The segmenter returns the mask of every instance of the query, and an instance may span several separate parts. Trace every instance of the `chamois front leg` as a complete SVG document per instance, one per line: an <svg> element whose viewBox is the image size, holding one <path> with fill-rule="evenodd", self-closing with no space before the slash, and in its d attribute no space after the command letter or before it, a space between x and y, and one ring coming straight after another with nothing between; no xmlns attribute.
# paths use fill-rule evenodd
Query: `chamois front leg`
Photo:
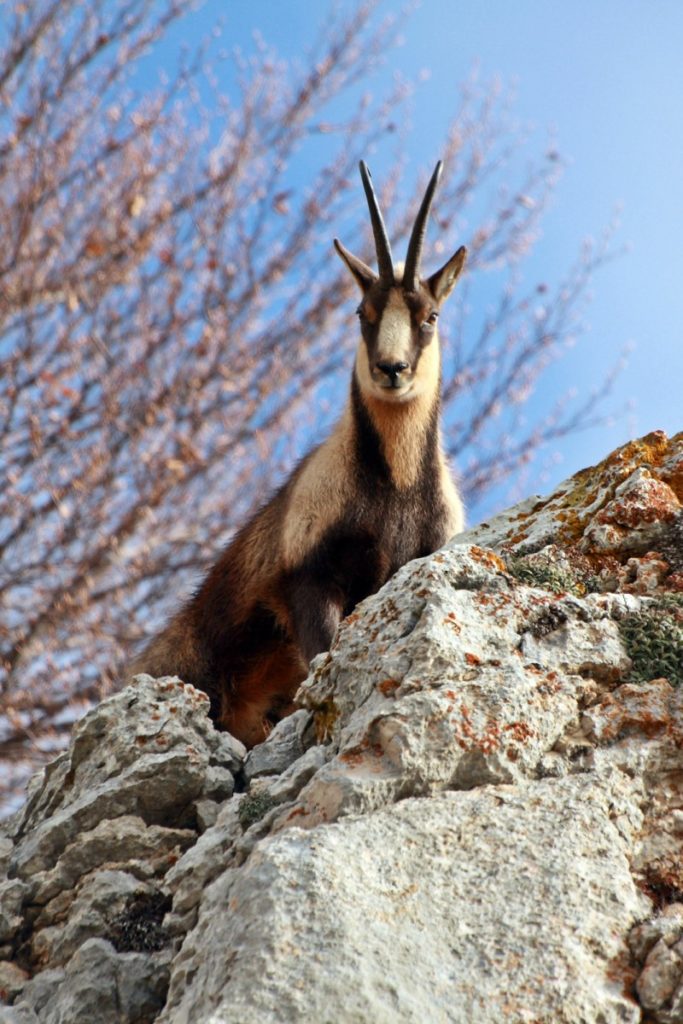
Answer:
<svg viewBox="0 0 683 1024"><path fill-rule="evenodd" d="M316 655L329 649L338 626L343 616L344 596L339 586L335 583L327 583L317 578L309 571L303 569L291 574L286 586L288 607L293 638L298 647L304 661L308 663Z"/></svg>
<svg viewBox="0 0 683 1024"><path fill-rule="evenodd" d="M264 741L275 723L296 709L293 698L298 686L305 676L297 648L292 642L284 642L270 652L256 658L224 688L222 708L219 720L220 725L243 742L249 748Z"/></svg>

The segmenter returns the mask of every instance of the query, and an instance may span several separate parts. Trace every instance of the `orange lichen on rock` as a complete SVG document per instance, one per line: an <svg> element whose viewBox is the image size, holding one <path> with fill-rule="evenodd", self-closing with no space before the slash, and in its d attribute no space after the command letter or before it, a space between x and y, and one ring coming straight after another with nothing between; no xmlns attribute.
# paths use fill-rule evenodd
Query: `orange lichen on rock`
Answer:
<svg viewBox="0 0 683 1024"><path fill-rule="evenodd" d="M471 546L470 551L471 556L474 560L483 564L489 568L495 569L501 572L506 572L506 567L505 562L500 557L490 550L485 550L477 546Z"/></svg>
<svg viewBox="0 0 683 1024"><path fill-rule="evenodd" d="M673 456L667 460L660 477L669 485L676 495L679 501L683 504L683 431L673 437L670 442L670 447L673 451Z"/></svg>
<svg viewBox="0 0 683 1024"><path fill-rule="evenodd" d="M516 742L521 743L527 742L535 733L533 729L527 723L520 721L515 721L504 726L504 730L510 734L510 738Z"/></svg>
<svg viewBox="0 0 683 1024"><path fill-rule="evenodd" d="M497 722L490 718L486 720L483 729L477 729L472 721L471 713L466 705L461 704L458 712L452 719L456 742L462 750L477 750L483 754L489 755L501 749L501 727Z"/></svg>
<svg viewBox="0 0 683 1024"><path fill-rule="evenodd" d="M595 520L600 523L614 523L626 529L632 529L644 523L651 523L657 521L672 521L681 509L681 505L675 493L668 484L644 471L627 484L623 493L618 495L595 515Z"/></svg>
<svg viewBox="0 0 683 1024"><path fill-rule="evenodd" d="M652 595L683 590L683 432L669 439L663 431L655 431L616 450L596 465L582 470L563 483L546 500L522 503L519 513L514 508L501 516L499 526L494 520L468 532L467 540L506 554L510 571L511 559L521 560L522 571L526 569L527 560L551 550L559 552L559 561L575 583L569 590L579 596L594 592L622 592ZM513 573L525 584L527 577Z"/></svg>
<svg viewBox="0 0 683 1024"><path fill-rule="evenodd" d="M649 737L655 736L671 729L675 715L673 705L675 691L667 679L657 679L647 684L624 684L608 695L597 705L586 710L582 717L582 725L587 734L598 743L608 743L630 734L637 733Z"/></svg>
<svg viewBox="0 0 683 1024"><path fill-rule="evenodd" d="M639 466L660 466L671 451L673 445L682 439L682 435L676 435L670 441L665 431L656 430L641 438L635 439L617 449L594 467L583 472L592 472L599 476L606 475L608 471L613 471L622 480Z"/></svg>
<svg viewBox="0 0 683 1024"><path fill-rule="evenodd" d="M671 575L667 578L667 588L672 591L683 593L683 572L678 572Z"/></svg>
<svg viewBox="0 0 683 1024"><path fill-rule="evenodd" d="M449 612L443 620L443 624L447 625L457 633L459 634L461 632L461 628L457 620L456 616L453 612Z"/></svg>

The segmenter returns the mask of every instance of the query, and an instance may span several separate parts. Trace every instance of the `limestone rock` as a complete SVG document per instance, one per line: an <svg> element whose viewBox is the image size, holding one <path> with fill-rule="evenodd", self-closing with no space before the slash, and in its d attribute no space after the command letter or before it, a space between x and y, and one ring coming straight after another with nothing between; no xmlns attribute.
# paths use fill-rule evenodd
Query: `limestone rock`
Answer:
<svg viewBox="0 0 683 1024"><path fill-rule="evenodd" d="M32 961L37 964L48 964L52 966L63 966L88 938L108 935L110 922L123 913L132 902L142 896L148 896L155 892L153 888L123 871L100 870L85 876L65 908L62 900L53 901L44 908L35 923L31 943ZM46 923L59 921L66 911L69 916L64 923Z"/></svg>
<svg viewBox="0 0 683 1024"><path fill-rule="evenodd" d="M611 825L614 798L632 799L625 779L581 777L533 785L486 787L465 793L445 793L430 800L408 799L382 811L310 832L293 828L258 846L242 872L226 874L210 888L196 927L176 960L164 1022L230 1021L315 1022L327 1019L376 1022L412 1021L551 1020L558 1023L594 1020L597 1005L605 1022L638 1020L636 1008L599 968L621 952L618 938L648 907L629 872L626 841ZM308 898L302 901L299 886L305 885Z"/></svg>
<svg viewBox="0 0 683 1024"><path fill-rule="evenodd" d="M588 735L599 743L609 742L630 732L636 731L648 736L654 736L675 727L675 723L683 720L683 695L677 692L666 679L659 679L647 684L624 684L605 697L600 704L589 708L582 714L582 723Z"/></svg>
<svg viewBox="0 0 683 1024"><path fill-rule="evenodd" d="M166 885L174 893L173 904L173 913L169 916L167 925L174 934L184 935L187 930L188 912L193 923L196 916L195 911L207 887L228 867L234 846L242 833L238 812L240 797L235 797L225 805L213 826L207 829L194 845L176 864L169 872L166 879Z"/></svg>
<svg viewBox="0 0 683 1024"><path fill-rule="evenodd" d="M683 1021L683 482L683 438L656 433L625 447L564 483L547 499L534 498L455 539L442 551L407 565L343 622L330 651L316 658L298 696L302 709L276 726L266 742L249 752L208 721L206 697L177 680L143 677L93 711L75 728L72 746L32 782L26 806L0 842L0 962L1 1024L63 1024L68 1021L245 1024L418 1022L422 1024L597 1024Z"/></svg>
<svg viewBox="0 0 683 1024"><path fill-rule="evenodd" d="M12 940L22 922L21 910L27 891L27 886L16 878L0 883L0 944Z"/></svg>
<svg viewBox="0 0 683 1024"><path fill-rule="evenodd" d="M188 848L193 848L198 838L197 804L231 795L246 752L236 739L217 733L207 716L208 702L204 695L174 679L155 680L139 676L136 683L93 710L76 727L71 747L33 781L24 811L12 824L10 848L2 850L5 881L0 880L0 941L9 943L5 954L19 969L7 998L17 997L16 1012L42 1020L150 1020L164 1002L173 937L163 929L163 918L171 903L163 878Z"/></svg>
<svg viewBox="0 0 683 1024"><path fill-rule="evenodd" d="M121 1021L152 1021L163 1005L168 977L168 957L162 954L144 955L135 953L117 954L111 944L101 939L91 938L83 944L71 958L62 972L50 971L40 975L23 990L17 1009L33 1011L41 1024L61 1024L80 1021L101 1024L117 1024Z"/></svg>
<svg viewBox="0 0 683 1024"><path fill-rule="evenodd" d="M266 741L251 750L245 759L244 772L248 781L264 776L281 774L296 760L303 755L306 749L315 738L311 735L307 735L312 717L303 709L296 712L279 722Z"/></svg>
<svg viewBox="0 0 683 1024"><path fill-rule="evenodd" d="M206 715L208 700L196 691L173 679L147 683L128 688L90 712L76 728L70 752L46 767L43 785L28 802L18 825L11 868L21 879L35 878L37 872L48 870L77 835L96 827L100 821L134 813L149 824L185 825L192 799L200 795L211 756L214 731Z"/></svg>
<svg viewBox="0 0 683 1024"><path fill-rule="evenodd" d="M674 903L664 908L660 914L633 929L629 937L629 944L637 964L642 968L636 981L636 989L642 1005L652 1014L652 1019L660 1024L679 1024L683 1019L683 905Z"/></svg>
<svg viewBox="0 0 683 1024"><path fill-rule="evenodd" d="M73 890L77 880L92 871L103 868L127 870L138 877L148 877L164 873L182 851L196 840L195 830L167 828L157 825L146 826L142 818L132 815L122 815L111 820L103 820L93 829L82 833L66 847L52 870L42 873L31 886L32 900L38 904L44 904L60 892Z"/></svg>
<svg viewBox="0 0 683 1024"><path fill-rule="evenodd" d="M520 781L535 774L539 760L575 719L584 681L578 674L586 658L565 654L574 642L571 624L582 630L581 609L574 599L559 600L553 595L513 585L500 559L476 547L458 546L404 567L377 596L364 603L342 624L333 648L302 688L299 698L314 711L315 722L331 742L335 756L319 770L301 794L294 814L301 824L335 820L342 814L372 809L403 796L448 787L465 789L489 783ZM560 607L564 625L559 643L525 653L529 628L538 617ZM606 666L613 622L595 622L591 648L599 636ZM627 662L619 645L617 664L609 669L618 676Z"/></svg>
<svg viewBox="0 0 683 1024"><path fill-rule="evenodd" d="M28 980L28 973L17 965L6 961L0 961L0 1001L5 1002L9 1002L22 990Z"/></svg>
<svg viewBox="0 0 683 1024"><path fill-rule="evenodd" d="M563 483L547 498L534 497L521 503L489 523L483 523L460 535L454 543L476 543L498 550L505 549L517 553L538 551L550 544L559 544L565 550L579 544L583 553L608 554L644 553L667 543L676 522L680 520L683 497L683 432L670 439L661 431L656 431L618 449L596 466L581 471Z"/></svg>
<svg viewBox="0 0 683 1024"><path fill-rule="evenodd" d="M651 950L662 938L671 947L683 936L683 904L674 903L665 907L661 913L635 927L630 933L628 939L629 946L637 963L643 963Z"/></svg>

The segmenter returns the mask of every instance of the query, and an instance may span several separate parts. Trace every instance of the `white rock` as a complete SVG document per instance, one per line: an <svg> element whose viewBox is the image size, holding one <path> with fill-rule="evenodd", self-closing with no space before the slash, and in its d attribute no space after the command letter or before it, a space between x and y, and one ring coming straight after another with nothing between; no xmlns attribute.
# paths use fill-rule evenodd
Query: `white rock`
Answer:
<svg viewBox="0 0 683 1024"><path fill-rule="evenodd" d="M168 972L168 957L162 953L151 956L133 953L117 954L111 944L101 939L89 939L78 949L62 972L44 972L25 987L16 1009L33 1011L41 1024L87 1024L119 1024L124 1021L152 1020L163 1004Z"/></svg>
<svg viewBox="0 0 683 1024"><path fill-rule="evenodd" d="M182 915L198 906L203 890L230 864L230 856L236 840L243 834L238 815L240 797L236 796L225 805L219 815L215 824L207 829L169 871L165 880L166 887L174 893L173 908L173 915Z"/></svg>
<svg viewBox="0 0 683 1024"><path fill-rule="evenodd" d="M546 500L532 500L457 539L447 549L407 566L344 621L331 651L316 658L298 696L304 708L276 727L267 742L249 752L209 723L206 697L176 680L143 678L99 706L76 727L73 745L32 782L27 805L0 842L0 959L14 956L35 971L33 978L9 977L20 996L0 1017L15 1024L130 1023L158 1018L166 1024L305 1023L533 1024L636 1024L642 1009L624 993L633 981L656 1024L683 1022L683 937L677 900L681 887L681 779L683 775L683 692L664 680L634 685L618 625L651 603L640 592L660 593L675 562L683 440L656 433L623 447L598 467L578 473ZM483 539L535 568L537 586L524 586L495 552L479 547ZM548 563L556 572L584 574L561 595L544 588ZM663 555L632 556L660 536Z"/></svg>
<svg viewBox="0 0 683 1024"><path fill-rule="evenodd" d="M33 878L31 882L31 896L34 903L43 904L65 889L70 891L81 877L101 867L127 869L138 876L140 867L146 867L145 874L165 873L174 855L182 852L195 841L196 834L190 829L170 829L155 825L147 826L142 818L132 815L124 815L112 820L101 821L94 829L81 833L65 849L54 868Z"/></svg>
<svg viewBox="0 0 683 1024"><path fill-rule="evenodd" d="M572 674L589 675L598 680L615 681L627 674L631 667L631 662L624 648L616 622L606 619L597 621L583 622L573 618L548 635L538 637L530 633L525 633L521 646L521 651L525 658L540 665L545 669L555 669Z"/></svg>
<svg viewBox="0 0 683 1024"><path fill-rule="evenodd" d="M244 766L244 773L247 780L269 775L279 775L304 754L307 744L305 736L311 720L311 715L306 711L301 709L288 716L277 724L264 743L257 745L247 755Z"/></svg>
<svg viewBox="0 0 683 1024"><path fill-rule="evenodd" d="M149 895L155 891L147 884L122 871L101 870L85 877L69 904L68 919L59 923L60 914L51 911L49 906L44 910L43 918L57 922L45 927L37 927L32 937L32 949L35 962L63 966L88 938L107 936L113 919L124 911L133 898Z"/></svg>
<svg viewBox="0 0 683 1024"><path fill-rule="evenodd" d="M159 1021L168 1024L243 1022L298 1024L328 1020L374 1024L546 1020L558 1024L600 1020L607 1024L639 1020L638 1010L609 979L609 965L623 950L619 939L648 908L629 871L626 842L611 824L614 803L634 800L627 781L617 773L603 780L584 776L509 787L503 786L403 801L386 810L308 832L294 828L259 843L243 868L223 874L204 894L198 923L174 961L168 1004Z"/></svg>
<svg viewBox="0 0 683 1024"><path fill-rule="evenodd" d="M320 769L300 794L295 813L302 816L301 824L335 820L342 814L365 812L410 794L427 792L436 787L468 788L494 782L507 782L533 775L542 757L576 718L584 683L573 674L586 664L591 638L578 645L580 654L571 651L572 625L585 630L582 607L574 598L560 602L553 596L528 587L513 587L498 558L480 549L460 545L405 567L341 627L331 652L300 690L299 699L312 709L321 728L326 726L337 754ZM568 626L554 648L550 637L536 643L527 654L529 622L560 603ZM617 641L604 655L591 655L591 664L608 665L607 658L619 656L621 666L630 664ZM609 622L594 626L594 634L612 638L617 627Z"/></svg>
<svg viewBox="0 0 683 1024"><path fill-rule="evenodd" d="M28 886L17 879L12 879L0 883L0 942L6 942L12 939L23 921L21 911L28 892Z"/></svg>
<svg viewBox="0 0 683 1024"><path fill-rule="evenodd" d="M664 940L660 940L652 949L648 955L644 968L637 980L636 987L642 1005L648 1010L655 1011L663 1009L671 1000L679 985L683 984L683 961L674 949L670 948Z"/></svg>
<svg viewBox="0 0 683 1024"><path fill-rule="evenodd" d="M34 789L17 827L11 869L22 879L34 878L37 873L51 870L61 855L82 833L95 829L101 821L129 815L141 817L147 825L184 826L191 818L191 802L202 796L209 770L223 754L235 760L234 742L227 745L207 717L208 701L205 695L173 678L156 680L141 675L136 682L94 709L76 726L71 749L46 768ZM216 783L209 777L209 788Z"/></svg>

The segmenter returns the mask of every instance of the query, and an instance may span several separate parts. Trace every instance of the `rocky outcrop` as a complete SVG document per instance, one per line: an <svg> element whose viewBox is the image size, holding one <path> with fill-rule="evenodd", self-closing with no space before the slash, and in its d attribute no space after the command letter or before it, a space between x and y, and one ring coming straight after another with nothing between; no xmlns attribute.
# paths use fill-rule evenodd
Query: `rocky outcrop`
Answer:
<svg viewBox="0 0 683 1024"><path fill-rule="evenodd" d="M533 499L462 535L431 557L409 564L343 622L331 651L317 658L299 696L302 707L248 755L237 741L212 729L204 696L176 680L144 677L88 714L76 728L70 749L33 781L26 806L0 842L0 985L6 1004L0 1020L28 1024L82 1021L176 1024L207 1022L537 1022L567 1024L683 1020L683 438L655 434L620 449L603 463L572 478L547 499Z"/></svg>

